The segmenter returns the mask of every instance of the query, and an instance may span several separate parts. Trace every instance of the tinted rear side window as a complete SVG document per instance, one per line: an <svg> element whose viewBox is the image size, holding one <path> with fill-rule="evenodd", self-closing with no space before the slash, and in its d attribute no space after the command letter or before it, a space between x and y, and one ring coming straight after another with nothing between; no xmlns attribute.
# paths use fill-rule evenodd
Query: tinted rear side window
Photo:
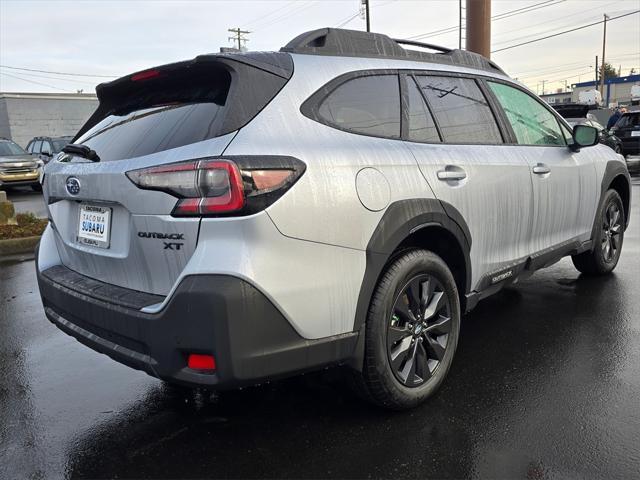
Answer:
<svg viewBox="0 0 640 480"><path fill-rule="evenodd" d="M408 123L407 134L409 140L419 142L439 143L441 141L433 119L429 111L422 95L415 81L412 77L406 76L409 107L408 105Z"/></svg>
<svg viewBox="0 0 640 480"><path fill-rule="evenodd" d="M461 78L430 76L421 75L416 77L419 85L426 98L437 121L444 139L445 143L464 143L495 144L502 143L502 138L494 117L484 96L474 80Z"/></svg>
<svg viewBox="0 0 640 480"><path fill-rule="evenodd" d="M318 113L327 123L352 132L375 136L394 138L400 138L400 96L398 79L397 75L375 75L355 78L340 85L321 103Z"/></svg>

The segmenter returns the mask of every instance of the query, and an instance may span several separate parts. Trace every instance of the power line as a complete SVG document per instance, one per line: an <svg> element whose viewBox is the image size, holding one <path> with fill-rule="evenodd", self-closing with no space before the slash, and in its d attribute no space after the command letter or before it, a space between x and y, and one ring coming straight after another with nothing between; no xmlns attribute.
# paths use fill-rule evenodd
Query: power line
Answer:
<svg viewBox="0 0 640 480"><path fill-rule="evenodd" d="M524 13L526 13L550 6L556 5L567 0L547 0L542 2L534 4L498 14L491 17L492 20L499 20ZM436 36L447 33L453 32L458 30L459 26L455 26L449 27L406 38L409 39L421 39L429 37Z"/></svg>
<svg viewBox="0 0 640 480"><path fill-rule="evenodd" d="M350 16L345 18L345 19L335 26L335 28L340 28L346 25L356 18L360 15L360 12L356 12L356 13Z"/></svg>
<svg viewBox="0 0 640 480"><path fill-rule="evenodd" d="M550 29L543 31L539 31L535 33L526 34L521 36L517 38L519 40L523 40L526 38L536 37L537 36L552 32L557 31L558 28L564 28L569 27L577 23L574 21L567 25L567 24L554 27ZM516 39L512 38L510 39L497 42L493 45L497 46L510 43ZM595 20L594 16L589 18L584 18L579 21L591 21ZM631 11L627 10L623 13L628 13ZM601 15L598 16L601 18Z"/></svg>
<svg viewBox="0 0 640 480"><path fill-rule="evenodd" d="M0 67L15 70L19 70L32 72L47 73L60 75L71 76L89 77L106 78L116 78L119 76L113 75L97 75L83 74L63 72L58 72L42 70L26 68L22 67L17 67L5 65L0 65Z"/></svg>
<svg viewBox="0 0 640 480"><path fill-rule="evenodd" d="M66 82L79 83L95 86L98 83L84 80L80 80L73 78L62 78L45 75L41 75L33 73L29 73L29 77L33 77L49 79Z"/></svg>
<svg viewBox="0 0 640 480"><path fill-rule="evenodd" d="M526 26L515 29L504 31L502 31L494 36L493 38L502 36L509 33L516 32L520 32L523 30L530 29L542 25L546 25L571 17L575 20L576 14L572 13L573 14L557 17L552 19L548 19L543 22L532 24L527 24ZM617 0L616 2L612 2L602 5L584 10L578 13L580 15L595 10L600 10L611 5L618 3ZM592 20L590 18L584 20Z"/></svg>
<svg viewBox="0 0 640 480"><path fill-rule="evenodd" d="M10 77L26 82L38 85L43 86L57 90L63 90L67 92L75 93L77 93L72 90L65 89L60 87L54 86L40 82L27 79L14 75L4 72L0 72L0 75L4 75Z"/></svg>
<svg viewBox="0 0 640 480"><path fill-rule="evenodd" d="M492 51L490 53L495 53L499 52L520 46L529 44L541 41L546 39L551 38L568 33L586 28L604 23L604 19L600 21L578 27L567 30L550 35L506 47ZM632 12L614 17L608 18L607 22L610 21L632 15L640 12L640 9Z"/></svg>
<svg viewBox="0 0 640 480"><path fill-rule="evenodd" d="M298 15L303 11L316 4L315 0L306 3L298 5L289 11L278 17L269 21L265 24L259 26L253 30L254 32L263 30L271 27L277 23L281 21Z"/></svg>
<svg viewBox="0 0 640 480"><path fill-rule="evenodd" d="M262 22L267 18L287 8L293 4L294 4L296 0L291 0L291 1L277 9L273 10L265 15L263 15L243 24L242 25L243 28L245 28L249 25L256 23L260 23Z"/></svg>

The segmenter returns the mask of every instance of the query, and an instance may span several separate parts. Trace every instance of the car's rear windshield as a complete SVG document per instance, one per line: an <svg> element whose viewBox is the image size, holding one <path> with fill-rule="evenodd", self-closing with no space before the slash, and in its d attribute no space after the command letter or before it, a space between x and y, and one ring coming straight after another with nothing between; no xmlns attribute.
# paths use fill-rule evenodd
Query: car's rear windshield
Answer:
<svg viewBox="0 0 640 480"><path fill-rule="evenodd" d="M140 86L148 88L135 88L118 98L116 106L110 113L74 142L85 145L96 151L102 160L116 160L141 156L201 141L218 136L222 133L220 128L225 110L228 106L227 99L231 83L231 76L226 70L214 69L207 75L179 75L181 81L151 80Z"/></svg>
<svg viewBox="0 0 640 480"><path fill-rule="evenodd" d="M624 114L617 122L615 126L619 128L620 127L632 127L640 125L640 112L632 113Z"/></svg>
<svg viewBox="0 0 640 480"><path fill-rule="evenodd" d="M221 136L236 130L252 119L277 93L289 79L244 62L230 61L226 58L222 60L178 64L153 70L107 84L99 90L100 106L74 143L85 145L96 151L102 161L119 160L147 155Z"/></svg>
<svg viewBox="0 0 640 480"><path fill-rule="evenodd" d="M0 141L0 156L11 156L26 155L27 153L23 148L13 142L9 141Z"/></svg>

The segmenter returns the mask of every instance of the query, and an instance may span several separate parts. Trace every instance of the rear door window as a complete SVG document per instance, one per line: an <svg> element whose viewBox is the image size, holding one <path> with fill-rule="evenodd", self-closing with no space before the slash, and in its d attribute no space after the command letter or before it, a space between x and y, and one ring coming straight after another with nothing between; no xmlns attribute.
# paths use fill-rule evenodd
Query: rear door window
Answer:
<svg viewBox="0 0 640 480"><path fill-rule="evenodd" d="M515 134L518 144L527 145L567 145L556 116L539 101L527 93L516 88L501 83L487 82L500 103Z"/></svg>
<svg viewBox="0 0 640 480"><path fill-rule="evenodd" d="M444 142L452 143L502 144L502 138L495 119L486 99L474 80L465 78L418 75L416 77L420 88L427 100L440 129Z"/></svg>
<svg viewBox="0 0 640 480"><path fill-rule="evenodd" d="M407 139L411 141L433 143L440 143L441 140L432 116L419 89L414 78L410 76L405 76L406 81L408 101L408 118Z"/></svg>
<svg viewBox="0 0 640 480"><path fill-rule="evenodd" d="M340 85L323 100L318 111L319 116L328 124L351 132L374 136L393 138L400 138L400 120L401 116L399 84L397 75L391 74L387 75L374 75L354 78Z"/></svg>

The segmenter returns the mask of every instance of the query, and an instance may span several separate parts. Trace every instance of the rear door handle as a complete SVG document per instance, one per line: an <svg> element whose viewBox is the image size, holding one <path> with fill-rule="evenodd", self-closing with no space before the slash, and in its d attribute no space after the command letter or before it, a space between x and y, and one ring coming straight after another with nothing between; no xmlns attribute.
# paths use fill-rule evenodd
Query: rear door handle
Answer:
<svg viewBox="0 0 640 480"><path fill-rule="evenodd" d="M442 170L437 172L437 176L439 180L449 181L454 180L462 180L466 178L466 173L461 170Z"/></svg>
<svg viewBox="0 0 640 480"><path fill-rule="evenodd" d="M533 173L540 175L550 173L551 170L547 165L540 163L533 167Z"/></svg>

